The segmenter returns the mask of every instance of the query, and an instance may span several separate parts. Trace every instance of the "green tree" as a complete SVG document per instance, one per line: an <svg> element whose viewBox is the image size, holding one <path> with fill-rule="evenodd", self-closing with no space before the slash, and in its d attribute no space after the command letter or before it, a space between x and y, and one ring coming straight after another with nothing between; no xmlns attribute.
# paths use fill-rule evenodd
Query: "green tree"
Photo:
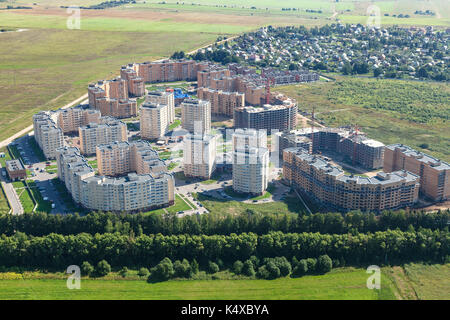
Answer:
<svg viewBox="0 0 450 320"><path fill-rule="evenodd" d="M86 276L90 276L94 271L94 267L89 263L90 262L84 261L81 266L81 270L82 274Z"/></svg>
<svg viewBox="0 0 450 320"><path fill-rule="evenodd" d="M148 277L150 273L148 269L144 267L143 267L139 269L138 274L141 277Z"/></svg>
<svg viewBox="0 0 450 320"><path fill-rule="evenodd" d="M215 263L211 261L208 264L208 272L212 274L215 273L219 272L219 266Z"/></svg>
<svg viewBox="0 0 450 320"><path fill-rule="evenodd" d="M100 277L102 277L108 275L111 271L111 267L107 261L106 260L102 260L100 261L99 261L95 269L95 274Z"/></svg>
<svg viewBox="0 0 450 320"><path fill-rule="evenodd" d="M124 268L120 269L119 274L120 275L125 278L126 277L128 276L129 272L129 271L127 267L122 267Z"/></svg>
<svg viewBox="0 0 450 320"><path fill-rule="evenodd" d="M233 267L233 272L238 275L242 273L243 265L244 264L240 261L238 260L234 262Z"/></svg>
<svg viewBox="0 0 450 320"><path fill-rule="evenodd" d="M320 255L317 261L317 271L322 273L326 273L331 271L332 269L332 262L331 258L327 255Z"/></svg>

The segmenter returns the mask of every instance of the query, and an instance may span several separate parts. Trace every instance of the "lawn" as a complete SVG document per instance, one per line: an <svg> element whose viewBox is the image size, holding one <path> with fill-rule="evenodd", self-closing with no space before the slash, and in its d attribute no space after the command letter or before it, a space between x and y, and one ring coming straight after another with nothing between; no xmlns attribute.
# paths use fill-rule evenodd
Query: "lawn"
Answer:
<svg viewBox="0 0 450 320"><path fill-rule="evenodd" d="M176 300L191 299L227 299L231 300L262 299L289 299L293 300L312 299L342 299L346 300L355 299L371 300L386 299L395 299L394 288L390 279L382 275L380 291L367 289L366 282L368 276L364 269L341 268L324 275L295 278L284 278L273 280L177 280L151 284L143 280L121 280L81 279L81 290L69 290L66 286L66 279L36 279L4 280L0 281L0 299L120 299L172 299Z"/></svg>
<svg viewBox="0 0 450 320"><path fill-rule="evenodd" d="M269 202L262 204L252 204L231 200L219 200L215 198L202 195L203 194L194 194L194 198L197 198L205 207L209 212L214 213L229 212L235 214L239 214L247 212L247 210L262 214L275 213L307 214L307 211L298 199L293 194L289 194L284 201Z"/></svg>
<svg viewBox="0 0 450 320"><path fill-rule="evenodd" d="M445 161L450 161L450 131L448 130L450 113L450 89L447 85L442 83L396 80L376 80L372 78L361 78L337 76L337 82L317 82L313 84L306 84L278 87L277 90L297 99L300 111L306 111L311 113L313 104L316 108L316 118L328 126L341 126L357 124L369 137L380 141L386 144L402 143L440 158Z"/></svg>
<svg viewBox="0 0 450 320"><path fill-rule="evenodd" d="M25 213L29 213L33 212L35 205L35 203L30 192L24 183L25 182L19 181L17 181L12 183L21 203Z"/></svg>
<svg viewBox="0 0 450 320"><path fill-rule="evenodd" d="M173 205L169 207L152 210L144 213L145 214L164 214L166 210L169 213L174 214L180 211L186 211L191 210L191 209L187 203L183 199L180 195L176 194L175 196L175 200Z"/></svg>
<svg viewBox="0 0 450 320"><path fill-rule="evenodd" d="M44 200L41 194L41 193L37 187L35 182L30 180L26 182L28 183L29 189L37 203L37 206L36 211L39 212L45 212L50 213L52 209L51 206L51 202L48 200Z"/></svg>
<svg viewBox="0 0 450 320"><path fill-rule="evenodd" d="M10 210L10 208L5 194L3 189L1 185L0 186L0 214L8 213Z"/></svg>
<svg viewBox="0 0 450 320"><path fill-rule="evenodd" d="M181 120L177 119L175 119L175 121L170 125L169 126L169 130L172 130L176 128L181 125Z"/></svg>

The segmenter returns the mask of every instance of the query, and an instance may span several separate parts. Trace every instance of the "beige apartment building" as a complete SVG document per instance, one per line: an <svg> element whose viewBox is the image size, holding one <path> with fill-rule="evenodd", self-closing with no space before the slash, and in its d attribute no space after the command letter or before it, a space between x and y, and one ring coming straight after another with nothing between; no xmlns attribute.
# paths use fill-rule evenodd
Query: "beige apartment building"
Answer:
<svg viewBox="0 0 450 320"><path fill-rule="evenodd" d="M56 155L56 150L64 145L64 141L63 132L56 124L55 119L56 121L57 114L53 112L49 112L41 111L34 115L33 116L33 121L34 137L37 143L43 152L47 159L55 159Z"/></svg>
<svg viewBox="0 0 450 320"><path fill-rule="evenodd" d="M208 133L211 129L211 105L209 101L207 101L196 99L185 99L181 104L181 109L182 119L181 123L183 128L191 133L201 134Z"/></svg>
<svg viewBox="0 0 450 320"><path fill-rule="evenodd" d="M130 153L131 157L137 157L141 159L132 159L129 163L136 163L136 168L131 167L127 175L118 177L96 176L94 170L76 148L60 148L57 152L58 178L64 182L67 189L76 203L88 209L95 210L118 212L138 212L147 211L156 208L170 205L174 203L174 177L160 168L165 167L161 160L155 158L149 145L135 145L135 152ZM145 162L147 166L145 173L140 173L139 165ZM147 159L152 156L152 160Z"/></svg>
<svg viewBox="0 0 450 320"><path fill-rule="evenodd" d="M233 183L233 190L240 193L246 193L254 195L261 195L267 189L270 175L269 174L269 151L267 148L257 147L251 147L247 145L238 145L233 151L232 175Z"/></svg>
<svg viewBox="0 0 450 320"><path fill-rule="evenodd" d="M90 109L82 106L71 108L58 110L57 124L62 130L64 134L78 132L78 129L82 126L84 126L90 123L100 123L101 114L99 110Z"/></svg>
<svg viewBox="0 0 450 320"><path fill-rule="evenodd" d="M145 82L151 83L158 82L189 81L196 80L196 73L197 71L196 62L192 60L163 60L165 61L153 62L149 62L137 63L133 64L133 68L136 72L139 77L143 78Z"/></svg>
<svg viewBox="0 0 450 320"><path fill-rule="evenodd" d="M185 177L197 177L205 179L210 179L216 168L216 158L217 140L215 136L207 134L204 135L200 134L189 134L184 137L183 162L183 169Z"/></svg>
<svg viewBox="0 0 450 320"><path fill-rule="evenodd" d="M420 192L426 197L434 201L444 201L450 199L450 164L442 161L424 153L420 152L402 144L393 144L385 147L384 156L384 165L383 170L386 172L392 172L398 170L406 170L420 176Z"/></svg>
<svg viewBox="0 0 450 320"><path fill-rule="evenodd" d="M117 141L128 141L128 136L127 125L123 122L110 117L102 117L101 123L90 123L86 125L79 128L80 150L83 155L91 155L96 153L96 147L101 144L109 143Z"/></svg>
<svg viewBox="0 0 450 320"><path fill-rule="evenodd" d="M145 85L144 80L143 78L138 76L136 71L133 69L132 64L130 64L126 66L122 66L121 70L120 71L120 76L121 78L126 80L128 89L128 95L131 97L140 97L145 95Z"/></svg>
<svg viewBox="0 0 450 320"><path fill-rule="evenodd" d="M215 90L208 88L197 88L197 95L199 99L209 101L211 104L211 113L214 115L223 115L233 117L234 110L237 108L244 107L245 103L245 94L236 92L228 92L220 90Z"/></svg>
<svg viewBox="0 0 450 320"><path fill-rule="evenodd" d="M149 91L147 94L146 98L146 102L153 104L157 104L166 105L168 106L168 117L169 123L173 123L175 119L175 103L174 94L173 92L161 91Z"/></svg>
<svg viewBox="0 0 450 320"><path fill-rule="evenodd" d="M110 99L106 97L96 99L96 103L95 108L101 112L102 116L109 116L117 118L123 118L136 117L138 114L137 102L133 99Z"/></svg>
<svg viewBox="0 0 450 320"><path fill-rule="evenodd" d="M140 107L140 134L142 139L154 140L164 136L169 130L170 120L169 122L170 115L169 106L162 104L155 104L147 102Z"/></svg>
<svg viewBox="0 0 450 320"><path fill-rule="evenodd" d="M364 177L345 174L341 168L331 164L323 156L313 155L303 148L286 148L283 154L283 177L291 186L303 192L306 196L331 209L341 211L358 210L379 212L383 210L395 210L400 208L413 206L418 201L419 183L419 175L403 170L389 173L380 172L374 177Z"/></svg>

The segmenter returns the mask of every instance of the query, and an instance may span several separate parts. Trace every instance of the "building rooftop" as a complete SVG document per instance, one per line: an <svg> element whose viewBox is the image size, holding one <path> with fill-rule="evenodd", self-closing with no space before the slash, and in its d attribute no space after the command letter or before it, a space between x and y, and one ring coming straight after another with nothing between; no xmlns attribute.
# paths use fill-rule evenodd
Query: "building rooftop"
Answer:
<svg viewBox="0 0 450 320"><path fill-rule="evenodd" d="M385 147L393 151L397 149L407 156L412 157L421 162L428 164L432 167L437 170L450 170L450 164L449 164L438 159L432 156L422 152L416 150L408 146L401 144L392 144Z"/></svg>
<svg viewBox="0 0 450 320"><path fill-rule="evenodd" d="M20 161L21 160L9 160L5 162L7 170L11 172L15 171L26 170Z"/></svg>

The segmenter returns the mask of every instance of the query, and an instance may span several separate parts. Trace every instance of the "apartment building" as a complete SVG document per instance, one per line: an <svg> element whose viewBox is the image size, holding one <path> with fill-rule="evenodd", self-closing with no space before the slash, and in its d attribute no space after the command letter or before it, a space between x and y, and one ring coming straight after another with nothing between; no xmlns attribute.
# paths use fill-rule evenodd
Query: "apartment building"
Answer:
<svg viewBox="0 0 450 320"><path fill-rule="evenodd" d="M289 148L284 150L283 157L283 177L291 186L298 189L312 199L331 209L341 211L358 210L379 212L383 210L392 210L412 206L417 202L420 183L418 175L404 170L388 173L380 172L374 177L349 176L340 168L329 163L324 157L310 154L304 148Z"/></svg>
<svg viewBox="0 0 450 320"><path fill-rule="evenodd" d="M192 81L196 80L196 76L197 70L196 62L192 60L163 60L165 61L152 62L134 63L133 68L136 72L138 76L142 78L147 83L163 82L184 81Z"/></svg>
<svg viewBox="0 0 450 320"><path fill-rule="evenodd" d="M100 123L101 114L99 110L89 109L89 106L85 105L85 106L81 105L71 108L58 110L57 124L59 128L61 128L64 134L78 132L78 129L82 126L84 126L90 123Z"/></svg>
<svg viewBox="0 0 450 320"><path fill-rule="evenodd" d="M173 92L163 91L149 91L147 94L146 98L146 102L149 103L154 104L167 105L168 107L168 117L169 123L173 123L175 119L175 103L174 94Z"/></svg>
<svg viewBox="0 0 450 320"><path fill-rule="evenodd" d="M251 147L247 145L238 145L233 151L232 175L233 183L233 190L240 193L247 193L253 195L262 195L267 188L269 180L269 150L266 148Z"/></svg>
<svg viewBox="0 0 450 320"><path fill-rule="evenodd" d="M96 99L96 103L95 108L101 112L102 116L109 116L121 119L121 118L125 118L136 117L138 114L137 102L133 99L112 99L105 97L100 98Z"/></svg>
<svg viewBox="0 0 450 320"><path fill-rule="evenodd" d="M116 177L96 176L94 170L88 163L86 159L80 154L78 148L59 148L57 152L58 176L65 184L67 189L76 203L88 209L115 212L138 212L147 211L156 208L170 205L174 203L174 180L172 176L166 172L157 170L142 174L133 172L128 173L126 176Z"/></svg>
<svg viewBox="0 0 450 320"><path fill-rule="evenodd" d="M245 94L236 92L230 92L219 90L215 90L208 88L197 88L197 95L199 99L209 101L211 104L211 113L214 115L222 115L232 117L236 108L245 107Z"/></svg>
<svg viewBox="0 0 450 320"><path fill-rule="evenodd" d="M257 148L267 148L267 130L245 129L235 129L232 134L231 138L232 142L232 150L235 150L239 146L247 146Z"/></svg>
<svg viewBox="0 0 450 320"><path fill-rule="evenodd" d="M96 153L96 147L101 144L110 143L116 141L128 141L128 136L127 125L123 122L110 117L101 117L101 123L90 123L86 125L79 128L80 148L82 155L91 155Z"/></svg>
<svg viewBox="0 0 450 320"><path fill-rule="evenodd" d="M450 199L450 164L442 161L424 153L413 149L411 147L400 144L386 145L384 156L384 166L383 170L386 172L392 172L398 170L406 170L420 176L420 192L426 197L434 201L442 201Z"/></svg>
<svg viewBox="0 0 450 320"><path fill-rule="evenodd" d="M63 130L56 125L56 120L57 114L53 112L49 112L41 111L34 115L33 116L33 121L34 137L37 143L43 152L43 153L47 159L55 159L56 155L56 150L64 145Z"/></svg>
<svg viewBox="0 0 450 320"><path fill-rule="evenodd" d="M211 105L209 101L202 100L196 99L185 99L181 104L181 110L182 118L181 122L183 128L191 133L198 133L196 134L208 133L211 129Z"/></svg>
<svg viewBox="0 0 450 320"><path fill-rule="evenodd" d="M304 148L307 152L312 153L312 143L311 139L306 136L302 135L297 135L294 130L290 132L278 132L272 135L272 151L278 152L280 160L283 158L283 150L290 148Z"/></svg>
<svg viewBox="0 0 450 320"><path fill-rule="evenodd" d="M270 132L274 129L278 131L289 131L295 129L297 121L297 104L292 101L287 101L281 105L265 105L262 107L248 107L238 108L234 110L234 128L243 128L264 129Z"/></svg>
<svg viewBox="0 0 450 320"><path fill-rule="evenodd" d="M126 81L127 82L128 94L131 97L140 97L145 95L145 85L144 80L143 78L138 76L136 71L133 68L133 66L134 65L130 64L126 66L122 66L120 72L120 77Z"/></svg>
<svg viewBox="0 0 450 320"><path fill-rule="evenodd" d="M197 177L205 179L210 179L216 168L216 157L217 141L215 136L207 134L204 135L200 134L189 134L184 137L183 162L183 169L185 177Z"/></svg>
<svg viewBox="0 0 450 320"><path fill-rule="evenodd" d="M158 139L166 134L169 130L170 120L169 121L170 115L170 106L163 104L155 104L147 102L140 107L140 134L142 139L154 140Z"/></svg>

